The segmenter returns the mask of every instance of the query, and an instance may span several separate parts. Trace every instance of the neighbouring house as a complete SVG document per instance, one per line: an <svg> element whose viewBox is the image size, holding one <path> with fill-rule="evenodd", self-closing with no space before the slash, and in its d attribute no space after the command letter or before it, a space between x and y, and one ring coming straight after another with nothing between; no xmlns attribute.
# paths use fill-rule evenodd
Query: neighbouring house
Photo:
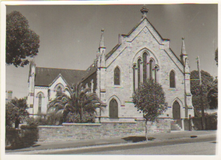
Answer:
<svg viewBox="0 0 221 160"><path fill-rule="evenodd" d="M51 100L60 92L64 92L64 87L67 85L80 84L77 86L81 89L90 87L91 91L96 93L103 103L103 111L97 116L101 116L101 121L113 121L117 122L128 121L134 121L134 119L142 119L143 114L139 113L132 102L132 96L138 85L150 77L162 85L169 108L167 110L160 118L169 118L179 120L186 118L190 116L194 116L194 112L192 102L192 95L190 91L190 69L188 61L188 55L185 48L184 38L183 37L182 42L180 58L176 56L170 47L170 40L163 38L149 21L147 17L148 9L144 6L141 10L142 18L134 28L127 34L119 34L119 40L114 48L110 52L106 52L106 49L104 41L104 31L102 28L100 42L96 59L87 70L76 70L36 67L35 63L30 63L29 84L29 93L27 102L29 107L29 111L33 114L47 113L47 103Z"/></svg>

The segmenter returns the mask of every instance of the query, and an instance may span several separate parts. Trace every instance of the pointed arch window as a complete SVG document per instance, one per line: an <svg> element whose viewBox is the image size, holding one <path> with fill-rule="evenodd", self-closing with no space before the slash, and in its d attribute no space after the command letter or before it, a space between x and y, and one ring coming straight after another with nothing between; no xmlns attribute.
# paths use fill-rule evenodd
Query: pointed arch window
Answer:
<svg viewBox="0 0 221 160"><path fill-rule="evenodd" d="M59 86L57 88L57 96L63 95L62 94L62 88L63 87Z"/></svg>
<svg viewBox="0 0 221 160"><path fill-rule="evenodd" d="M37 94L38 102L38 114L40 114L42 110L42 103L44 96L42 92L40 92Z"/></svg>
<svg viewBox="0 0 221 160"><path fill-rule="evenodd" d="M153 66L152 68L153 62L152 58L149 63L149 75L150 73L149 78L152 79L153 77L152 76L152 72Z"/></svg>
<svg viewBox="0 0 221 160"><path fill-rule="evenodd" d="M136 64L134 64L133 67L133 90L135 93L135 81L136 75L135 74Z"/></svg>
<svg viewBox="0 0 221 160"><path fill-rule="evenodd" d="M138 87L140 84L141 80L140 69L141 59L138 59L138 63L137 61L138 65Z"/></svg>
<svg viewBox="0 0 221 160"><path fill-rule="evenodd" d="M145 82L147 78L147 55L146 51L143 55L143 82Z"/></svg>
<svg viewBox="0 0 221 160"><path fill-rule="evenodd" d="M114 71L114 85L120 85L120 71L119 67L116 67Z"/></svg>
<svg viewBox="0 0 221 160"><path fill-rule="evenodd" d="M175 88L176 86L175 82L176 84L175 79L175 72L173 70L171 71L169 77L170 75L169 79L170 77L170 88Z"/></svg>

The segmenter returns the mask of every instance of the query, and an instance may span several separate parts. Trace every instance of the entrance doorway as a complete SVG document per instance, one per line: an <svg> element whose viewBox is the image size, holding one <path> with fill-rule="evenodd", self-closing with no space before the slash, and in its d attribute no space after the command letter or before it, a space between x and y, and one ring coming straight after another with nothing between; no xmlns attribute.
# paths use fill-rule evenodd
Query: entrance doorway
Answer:
<svg viewBox="0 0 221 160"><path fill-rule="evenodd" d="M109 105L109 117L112 118L118 118L118 104L116 100L116 99L113 98L110 102Z"/></svg>
<svg viewBox="0 0 221 160"><path fill-rule="evenodd" d="M180 111L180 105L176 100L173 104L173 108L172 106L173 110L173 118L176 123L177 124L182 128L181 116Z"/></svg>

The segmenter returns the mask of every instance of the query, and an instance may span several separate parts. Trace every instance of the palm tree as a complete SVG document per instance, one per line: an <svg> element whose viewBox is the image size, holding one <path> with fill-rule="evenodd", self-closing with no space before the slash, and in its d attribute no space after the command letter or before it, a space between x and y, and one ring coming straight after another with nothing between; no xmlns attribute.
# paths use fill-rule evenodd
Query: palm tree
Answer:
<svg viewBox="0 0 221 160"><path fill-rule="evenodd" d="M67 118L70 113L75 114L80 114L80 122L85 122L83 118L83 114L86 113L95 114L96 112L96 108L98 108L101 106L101 102L99 98L97 97L96 93L90 93L90 89L88 88L81 90L78 89L78 87L71 87L67 86L64 91L68 93L68 95L64 93L63 93L59 95L52 101L48 104L48 110L49 120L51 124L60 124L63 122L68 122Z"/></svg>
<svg viewBox="0 0 221 160"><path fill-rule="evenodd" d="M80 91L79 87L75 87L71 88L67 87L66 90L70 93L71 97L71 101L70 101L69 105L67 105L68 108L66 110L73 113L74 112L76 112L80 114L80 122L84 122L83 118L83 114L86 112L87 113L92 113L92 114L96 113L96 108L100 108L100 107L102 103L98 97L96 93L91 93L89 88L88 88L81 90ZM78 84L77 86L79 86Z"/></svg>

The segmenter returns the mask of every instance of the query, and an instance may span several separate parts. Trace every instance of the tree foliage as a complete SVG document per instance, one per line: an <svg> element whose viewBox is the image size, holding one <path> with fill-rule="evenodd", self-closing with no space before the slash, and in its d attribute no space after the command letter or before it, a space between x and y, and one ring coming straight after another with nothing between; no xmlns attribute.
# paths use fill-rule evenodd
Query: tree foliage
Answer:
<svg viewBox="0 0 221 160"><path fill-rule="evenodd" d="M215 52L215 59L217 66L218 64L218 47Z"/></svg>
<svg viewBox="0 0 221 160"><path fill-rule="evenodd" d="M85 89L80 91L76 89L75 90L67 86L66 90L69 94L69 97L67 94L63 93L57 96L54 100L50 102L48 106L49 120L50 120L52 124L60 124L63 122L94 122L96 108L100 107L101 102L99 98L97 97L96 93L92 93L88 91L90 91L90 89Z"/></svg>
<svg viewBox="0 0 221 160"><path fill-rule="evenodd" d="M212 84L208 85L208 89L207 87L208 92L207 93L207 97L208 103L210 107L210 109L217 109L218 107L218 82L217 77L213 82Z"/></svg>
<svg viewBox="0 0 221 160"><path fill-rule="evenodd" d="M197 70L193 70L195 71L192 71L190 76L191 80L191 92L193 96L192 99L193 104L195 111L196 114L197 112L197 110L201 110L201 108L200 104L203 104L205 109L209 108L209 105L207 97L208 89L210 88L208 88L213 82L213 78L208 72L201 70L201 74L202 88L202 103L200 103L201 101L200 83L199 80L199 74Z"/></svg>
<svg viewBox="0 0 221 160"><path fill-rule="evenodd" d="M167 104L165 101L164 91L163 90L160 84L156 83L152 80L147 80L147 81L140 85L133 95L133 102L137 108L138 111L142 111L143 112L143 116L146 120L147 121L153 121L167 109Z"/></svg>
<svg viewBox="0 0 221 160"><path fill-rule="evenodd" d="M27 109L26 98L23 98L19 99L15 98L13 99L9 102L6 105L6 126L8 126L12 127L12 124L16 122L15 121L18 117L20 121L24 121L27 117L28 118L29 113L28 113L26 109Z"/></svg>
<svg viewBox="0 0 221 160"><path fill-rule="evenodd" d="M29 62L28 57L33 57L37 55L39 46L39 41L40 43L39 37L35 32L29 29L29 26L28 21L21 13L17 11L14 11L9 14L7 14L6 19L6 63L8 64L12 64L17 67L27 65Z"/></svg>

